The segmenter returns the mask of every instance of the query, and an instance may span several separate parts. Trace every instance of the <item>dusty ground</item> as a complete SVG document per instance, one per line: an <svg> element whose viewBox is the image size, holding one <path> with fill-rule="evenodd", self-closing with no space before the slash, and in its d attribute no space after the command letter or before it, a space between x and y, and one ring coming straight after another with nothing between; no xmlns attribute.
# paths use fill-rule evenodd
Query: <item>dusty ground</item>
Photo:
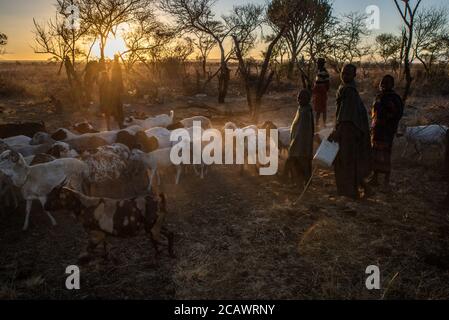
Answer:
<svg viewBox="0 0 449 320"><path fill-rule="evenodd" d="M87 239L78 223L71 217L62 213L56 215L59 226L51 227L47 217L38 213L32 215L30 231L22 232L23 214L17 213L2 217L0 227L0 298L67 299L299 299L449 299L449 237L448 210L440 206L445 190L441 177L441 160L435 157L421 164L412 158L402 159L395 155L392 191L388 193L379 189L375 196L356 203L336 196L333 172L320 169L303 201L296 208L292 204L299 194L297 188L279 183L277 177L257 177L250 170L241 176L237 167L214 167L204 181L190 175L184 178L180 186L174 186L170 175L161 189L169 195L169 226L176 234L176 260L165 255L156 259L150 241L143 235L136 239L111 241L113 259L109 261L95 261L81 268L81 290L74 292L65 289L65 267L77 263L78 256ZM53 129L87 118L101 127L101 121L92 114L79 113L62 116L49 111L46 106L9 99L1 101L3 121L43 119ZM264 113L261 120L272 119L280 126L289 124L295 112L294 92L281 95L275 95L265 100L266 106L283 106L282 110ZM382 290L371 292L365 288L365 268L370 265L378 265L382 273ZM184 106L186 99L181 98L169 105L154 106L150 109L143 105L134 105L127 108L129 115L136 112L157 113ZM226 120L249 123L247 118L212 119L218 127ZM235 99L228 104L228 109L239 110L245 101ZM193 109L176 112L179 117L198 112ZM210 98L202 103L215 104ZM398 142L397 153L402 151Z"/></svg>

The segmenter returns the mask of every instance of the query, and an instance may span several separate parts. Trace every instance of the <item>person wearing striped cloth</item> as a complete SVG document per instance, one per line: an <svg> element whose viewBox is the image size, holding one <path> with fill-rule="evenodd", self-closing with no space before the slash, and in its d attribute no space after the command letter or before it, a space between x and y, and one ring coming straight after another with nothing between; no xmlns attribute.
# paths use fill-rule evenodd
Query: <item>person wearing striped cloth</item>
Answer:
<svg viewBox="0 0 449 320"><path fill-rule="evenodd" d="M319 127L320 119L322 115L323 123L323 127L326 127L327 117L328 92L330 88L330 76L328 72L325 67L326 62L324 58L319 58L317 63L318 70L315 85L313 91L313 100L314 110L316 113L316 125L318 129Z"/></svg>

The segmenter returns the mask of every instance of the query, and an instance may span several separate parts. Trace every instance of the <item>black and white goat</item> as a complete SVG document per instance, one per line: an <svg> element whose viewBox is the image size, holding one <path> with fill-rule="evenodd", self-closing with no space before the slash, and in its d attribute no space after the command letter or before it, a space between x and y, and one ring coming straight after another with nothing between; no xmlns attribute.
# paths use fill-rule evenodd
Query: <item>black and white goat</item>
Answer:
<svg viewBox="0 0 449 320"><path fill-rule="evenodd" d="M165 196L162 194L158 196L152 193L144 196L123 200L116 200L104 198L96 198L88 197L71 189L65 188L61 185L53 190L48 197L45 207L46 210L53 211L68 210L75 214L77 218L81 221L86 232L90 235L88 249L88 254L102 243L106 255L107 251L106 240L107 236L120 237L124 238L137 236L142 229L148 234L158 254L160 254L161 236L167 237L168 245L168 251L171 257L174 257L173 248L173 233L167 230L164 225L167 213Z"/></svg>

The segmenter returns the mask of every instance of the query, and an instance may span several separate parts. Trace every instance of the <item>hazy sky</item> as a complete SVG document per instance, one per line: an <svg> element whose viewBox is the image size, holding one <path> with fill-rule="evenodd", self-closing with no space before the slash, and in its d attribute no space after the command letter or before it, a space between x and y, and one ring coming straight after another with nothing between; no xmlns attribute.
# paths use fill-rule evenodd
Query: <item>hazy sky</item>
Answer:
<svg viewBox="0 0 449 320"><path fill-rule="evenodd" d="M42 59L42 56L34 54L32 47L33 41L33 17L39 21L43 21L54 16L55 9L54 6L55 0L0 0L0 32L7 34L9 38L9 43L7 47L7 54L0 58L1 59L15 60ZM401 21L394 4L393 0L334 0L334 10L336 15L347 12L356 11L364 12L366 7L370 5L377 5L380 9L380 29L375 33L390 32L396 32ZM245 0L218 0L216 6L217 14L226 13L233 5L245 3ZM447 0L423 0L423 6L443 6L447 7ZM265 0L250 0L249 2L265 3Z"/></svg>

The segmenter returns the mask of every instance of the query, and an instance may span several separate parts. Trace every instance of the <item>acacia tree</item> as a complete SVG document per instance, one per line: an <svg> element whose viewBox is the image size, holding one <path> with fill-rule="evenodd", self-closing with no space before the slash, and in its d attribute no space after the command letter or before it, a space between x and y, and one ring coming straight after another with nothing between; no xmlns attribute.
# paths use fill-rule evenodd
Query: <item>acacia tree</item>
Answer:
<svg viewBox="0 0 449 320"><path fill-rule="evenodd" d="M376 51L383 61L385 65L393 62L400 58L401 42L401 38L392 34L388 33L384 33L377 36L375 40L376 44Z"/></svg>
<svg viewBox="0 0 449 320"><path fill-rule="evenodd" d="M233 12L227 19L227 23L233 31L232 35L236 56L239 62L239 70L245 84L248 105L253 118L257 121L259 115L262 99L264 95L267 91L275 73L274 69L271 68L271 61L277 45L284 35L295 13L291 8L283 7L283 0L274 0L269 3L267 8L253 4L234 7ZM267 48L263 53L263 59L256 74L253 74L251 68L252 63L250 59L244 59L256 41L255 31L268 21L284 21L284 24L278 24L279 28L274 31Z"/></svg>
<svg viewBox="0 0 449 320"><path fill-rule="evenodd" d="M8 38L5 34L1 33L0 34L0 54L4 54L4 48L7 44L8 40Z"/></svg>
<svg viewBox="0 0 449 320"><path fill-rule="evenodd" d="M449 32L447 27L448 19L448 15L444 9L429 8L422 11L417 14L414 29L415 27L415 39L413 47L414 56L420 61L424 68L427 76L431 75L433 70L432 67L444 54L445 45L445 41Z"/></svg>
<svg viewBox="0 0 449 320"><path fill-rule="evenodd" d="M226 52L225 42L232 31L232 29L227 30L222 20L217 20L212 10L215 0L161 0L160 8L174 17L177 28L182 31L187 32L199 32L209 36L214 39L219 48L220 54L220 67L217 72L218 76L218 103L223 104L227 95L230 78L230 71L228 67L228 63L231 56L232 50Z"/></svg>
<svg viewBox="0 0 449 320"><path fill-rule="evenodd" d="M415 17L422 0L417 0L414 6L410 5L412 1L408 0L401 0L404 4L402 8L398 0L393 0L398 10L405 25L405 27L403 30L403 58L404 68L406 80L406 84L403 96L403 100L405 103L410 93L413 78L411 72L411 61L412 63L411 54L415 27L414 26L415 21Z"/></svg>
<svg viewBox="0 0 449 320"><path fill-rule="evenodd" d="M363 38L370 34L366 26L366 19L365 15L353 12L344 15L336 24L332 30L329 39L329 49L328 56L331 65L337 73L340 73L342 68L345 63L352 63L366 55L368 51L367 47L363 46Z"/></svg>
<svg viewBox="0 0 449 320"><path fill-rule="evenodd" d="M288 77L291 79L293 75L295 66L297 65L299 54L314 40L317 35L328 22L331 17L331 6L327 0L284 0L279 2L278 10L294 10L296 14L291 19L290 25L284 35L284 38L289 50L290 59L288 67ZM276 30L283 27L284 22L275 19L270 21L271 27Z"/></svg>

